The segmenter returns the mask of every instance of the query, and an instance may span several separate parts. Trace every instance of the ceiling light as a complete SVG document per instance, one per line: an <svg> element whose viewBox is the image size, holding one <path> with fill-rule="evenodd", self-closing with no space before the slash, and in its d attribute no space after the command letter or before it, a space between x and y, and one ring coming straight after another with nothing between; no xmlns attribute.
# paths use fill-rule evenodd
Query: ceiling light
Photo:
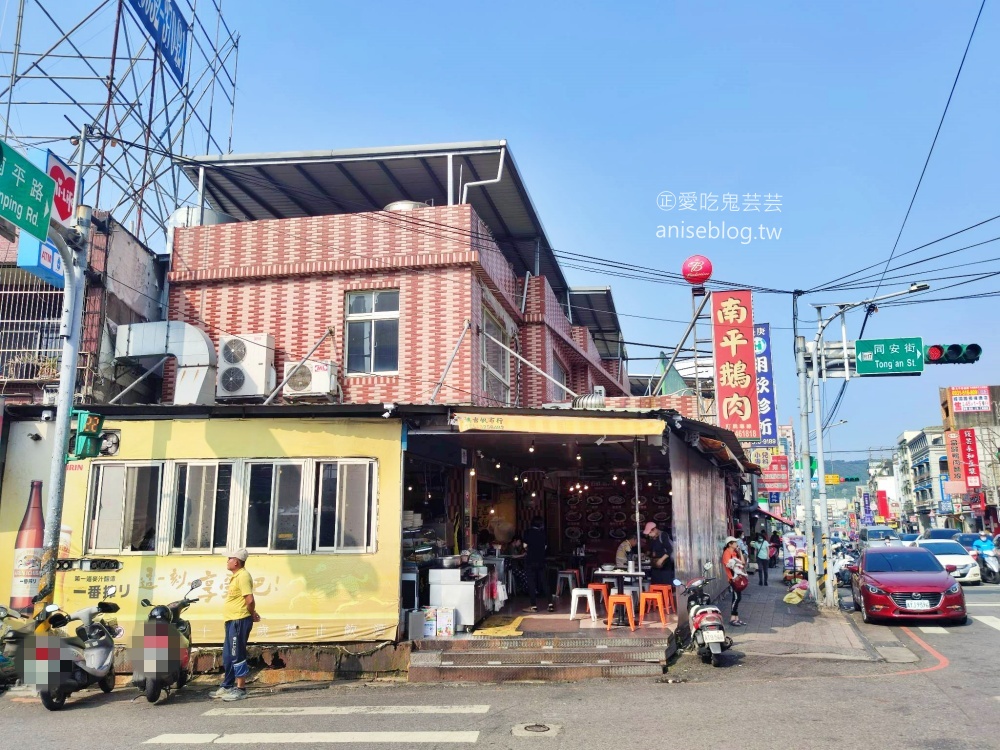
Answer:
<svg viewBox="0 0 1000 750"><path fill-rule="evenodd" d="M499 470L501 467L501 465L499 461L495 464L495 468Z"/></svg>
<svg viewBox="0 0 1000 750"><path fill-rule="evenodd" d="M624 486L627 484L626 480L623 479L621 483L623 487Z"/></svg>
<svg viewBox="0 0 1000 750"><path fill-rule="evenodd" d="M409 491L412 491L413 489L412 485L411 485L407 487L408 492Z"/></svg>
<svg viewBox="0 0 1000 750"><path fill-rule="evenodd" d="M533 440L529 448L529 453L534 453L535 451L535 445Z"/></svg>
<svg viewBox="0 0 1000 750"><path fill-rule="evenodd" d="M582 458L580 454L578 452L576 455L576 460L578 461L582 460Z"/></svg>
<svg viewBox="0 0 1000 750"><path fill-rule="evenodd" d="M618 481L618 477L617 474L614 474L613 477L613 481Z"/></svg>
<svg viewBox="0 0 1000 750"><path fill-rule="evenodd" d="M475 468L471 468L469 471L469 475L471 476L475 476L476 474L476 472Z"/></svg>
<svg viewBox="0 0 1000 750"><path fill-rule="evenodd" d="M584 490L589 490L589 486L585 484L583 487Z"/></svg>
<svg viewBox="0 0 1000 750"><path fill-rule="evenodd" d="M652 487L653 486L653 482L651 481L649 481L647 485L648 487Z"/></svg>
<svg viewBox="0 0 1000 750"><path fill-rule="evenodd" d="M537 493L533 491L531 494L532 499L533 498L537 496L536 495Z"/></svg>

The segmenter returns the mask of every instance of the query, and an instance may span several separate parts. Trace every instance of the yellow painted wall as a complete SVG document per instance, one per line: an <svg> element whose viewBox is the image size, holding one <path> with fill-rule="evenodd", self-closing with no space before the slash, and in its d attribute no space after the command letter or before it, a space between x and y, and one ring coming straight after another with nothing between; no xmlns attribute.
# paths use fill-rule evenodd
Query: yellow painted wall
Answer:
<svg viewBox="0 0 1000 750"><path fill-rule="evenodd" d="M192 420L107 421L104 428L121 430L121 451L113 460L284 458L373 458L378 460L376 551L372 554L251 554L246 566L255 579L257 606L262 618L251 634L251 642L282 643L380 640L395 639L399 614L401 495L401 425L399 421L348 419L218 419ZM69 611L94 603L89 597L93 586L118 586L119 621L127 638L146 612L137 605L144 597L161 604L180 598L193 578L202 578L201 600L188 610L196 643L219 643L223 632L221 601L228 575L223 555L127 553L115 556L125 564L121 571L101 574L75 571L57 574L56 602ZM25 510L32 479L43 479L43 503L46 498L51 447L51 423L11 423L0 505L0 604L9 601L15 538ZM61 556L79 557L82 551L90 461L69 464L62 527L64 546ZM40 434L42 440L29 440L28 433Z"/></svg>

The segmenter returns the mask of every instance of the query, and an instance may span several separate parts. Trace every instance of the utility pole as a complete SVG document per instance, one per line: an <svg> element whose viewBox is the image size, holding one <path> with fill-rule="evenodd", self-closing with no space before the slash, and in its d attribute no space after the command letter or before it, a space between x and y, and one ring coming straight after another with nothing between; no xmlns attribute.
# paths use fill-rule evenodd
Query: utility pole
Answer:
<svg viewBox="0 0 1000 750"><path fill-rule="evenodd" d="M814 351L812 380L814 421L817 438L816 452L817 460L817 477L820 505L820 516L821 538L819 546L822 550L822 558L817 554L817 567L820 572L828 565L831 558L831 546L829 522L829 516L824 447L824 442L822 438L823 424L823 414L819 380L819 358L818 353ZM832 607L836 606L833 578L828 571L825 579L823 595L823 604Z"/></svg>
<svg viewBox="0 0 1000 750"><path fill-rule="evenodd" d="M76 209L76 225L63 236L63 228L53 221L48 232L49 239L56 245L62 259L65 272L63 304L59 335L62 340L59 387L54 425L53 451L50 469L39 592L35 598L35 615L53 600L65 485L67 451L76 384L76 373L80 344L85 291L85 272L91 225L91 207L79 204Z"/></svg>
<svg viewBox="0 0 1000 750"><path fill-rule="evenodd" d="M809 596L815 601L819 601L815 568L815 554L813 533L814 513L811 485L811 460L809 444L809 396L808 379L805 360L806 346L805 338L798 335L798 291L793 297L793 328L795 347L796 369L799 382L800 427L801 433L799 460L800 460L800 497L805 509L806 542L808 566L807 572Z"/></svg>

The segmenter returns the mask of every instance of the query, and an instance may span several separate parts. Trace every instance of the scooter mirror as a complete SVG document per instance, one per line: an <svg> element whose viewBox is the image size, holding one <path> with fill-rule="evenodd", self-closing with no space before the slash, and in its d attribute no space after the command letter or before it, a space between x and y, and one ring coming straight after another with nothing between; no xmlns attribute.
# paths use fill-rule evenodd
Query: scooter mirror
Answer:
<svg viewBox="0 0 1000 750"><path fill-rule="evenodd" d="M105 591L105 598L109 598L114 596L117 591L117 586L108 586Z"/></svg>
<svg viewBox="0 0 1000 750"><path fill-rule="evenodd" d="M195 580L191 582L191 589L193 590L201 587L203 582L199 579L195 579Z"/></svg>
<svg viewBox="0 0 1000 750"><path fill-rule="evenodd" d="M147 599L142 599L139 604L143 607L147 607L147 608L152 606L150 601Z"/></svg>
<svg viewBox="0 0 1000 750"><path fill-rule="evenodd" d="M7 618L9 614L8 610L4 607L0 606L0 620L6 619Z"/></svg>
<svg viewBox="0 0 1000 750"><path fill-rule="evenodd" d="M683 585L682 581L676 578L673 580L673 584L675 587L679 587Z"/></svg>

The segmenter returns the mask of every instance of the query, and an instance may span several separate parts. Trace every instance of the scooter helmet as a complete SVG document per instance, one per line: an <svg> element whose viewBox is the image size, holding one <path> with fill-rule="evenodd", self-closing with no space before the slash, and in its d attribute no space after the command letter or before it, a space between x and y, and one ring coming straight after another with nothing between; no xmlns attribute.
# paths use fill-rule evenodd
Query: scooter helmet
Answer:
<svg viewBox="0 0 1000 750"><path fill-rule="evenodd" d="M171 614L169 608L159 604L152 609L149 615L149 619L165 622L170 622L171 618Z"/></svg>

